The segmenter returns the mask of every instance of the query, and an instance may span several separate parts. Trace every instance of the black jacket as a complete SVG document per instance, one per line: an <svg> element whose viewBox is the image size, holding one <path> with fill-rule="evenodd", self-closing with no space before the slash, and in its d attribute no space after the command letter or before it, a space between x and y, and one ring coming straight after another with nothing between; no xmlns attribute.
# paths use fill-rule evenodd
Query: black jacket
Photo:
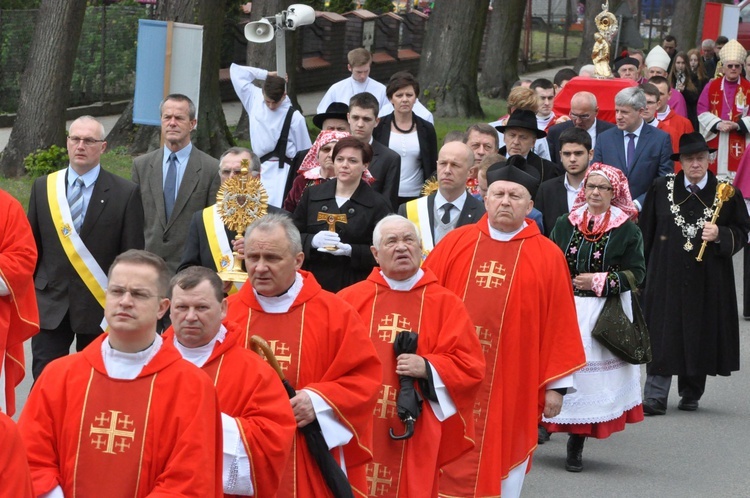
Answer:
<svg viewBox="0 0 750 498"><path fill-rule="evenodd" d="M413 113L413 118L416 123L416 129L420 147L420 161L424 176L425 181L436 171L437 157L438 153L436 132L432 124ZM388 147L391 133L391 125L395 115L392 113L381 118L379 123L373 132L373 139L378 142Z"/></svg>

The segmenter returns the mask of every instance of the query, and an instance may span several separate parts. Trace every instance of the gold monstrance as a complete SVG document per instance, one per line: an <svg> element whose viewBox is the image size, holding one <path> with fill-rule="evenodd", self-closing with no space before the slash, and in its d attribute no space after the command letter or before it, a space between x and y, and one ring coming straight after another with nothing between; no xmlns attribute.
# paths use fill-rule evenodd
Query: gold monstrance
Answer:
<svg viewBox="0 0 750 498"><path fill-rule="evenodd" d="M598 32L594 34L595 42L592 53L592 59L595 69L594 77L604 79L613 77L610 67L610 47L609 42L618 29L618 23L616 17L608 9L609 0L606 0L602 7L602 11L596 16L595 22Z"/></svg>
<svg viewBox="0 0 750 498"><path fill-rule="evenodd" d="M268 201L268 196L259 178L253 177L248 175L249 160L243 159L241 163L242 168L239 175L223 182L217 194L217 210L225 226L231 230L237 232L235 240L242 239L245 231L250 224L267 213ZM223 282L245 282L249 276L242 268L242 259L237 252L233 252L233 267L229 270L224 270L218 273Z"/></svg>

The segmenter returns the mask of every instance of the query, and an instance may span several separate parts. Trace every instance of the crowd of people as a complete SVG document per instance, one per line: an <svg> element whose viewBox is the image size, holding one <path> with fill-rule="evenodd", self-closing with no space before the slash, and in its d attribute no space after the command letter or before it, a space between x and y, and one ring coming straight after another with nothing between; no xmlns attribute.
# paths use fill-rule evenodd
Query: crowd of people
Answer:
<svg viewBox="0 0 750 498"><path fill-rule="evenodd" d="M556 112L555 97L577 74L565 68L553 80L521 81L508 97L508 116L449 133L439 145L432 114L419 100L420 84L411 73L396 72L385 85L369 77L372 55L363 48L348 53L350 77L330 87L312 121L320 131L312 141L303 116L290 103L283 78L259 68L231 65L231 81L250 118L251 149L232 147L216 160L190 143L197 113L190 97L172 93L160 105L163 147L134 160L131 181L110 174L99 162L107 147L103 125L90 115L75 119L68 132L69 167L34 181L26 217L18 201L0 191L0 387L0 412L14 414L14 388L23 376L23 342L31 338L34 384L17 425L0 414L0 496L269 496L519 497L536 448L556 432L569 434L564 469L581 473L585 438L603 439L648 416L665 415L672 376L678 376L679 410L697 411L709 374L726 376L739 369L739 323L732 256L747 245L750 221L745 201L745 139L750 136L747 96L750 84L741 74L748 54L735 40L704 40L701 51L680 51L671 35L647 55L633 50L614 61L614 71L625 83L607 105L615 110L613 123L600 118L596 78L570 97L568 114ZM611 297L631 322L640 302L650 334L652 357L642 393L641 368L608 349L593 333ZM259 179L267 195L266 212L239 234L225 226L215 199L223 183L243 173ZM244 262L247 282L223 282L216 273L233 267L237 256Z"/></svg>

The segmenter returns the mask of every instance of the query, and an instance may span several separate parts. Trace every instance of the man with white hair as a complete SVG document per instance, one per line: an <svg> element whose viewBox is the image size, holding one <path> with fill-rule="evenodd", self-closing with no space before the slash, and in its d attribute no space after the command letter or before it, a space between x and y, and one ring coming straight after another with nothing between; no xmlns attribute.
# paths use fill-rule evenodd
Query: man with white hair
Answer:
<svg viewBox="0 0 750 498"><path fill-rule="evenodd" d="M706 74L711 78L713 78L716 68L718 62L718 58L716 53L714 49L715 48L715 44L714 40L710 39L704 39L701 44L701 50L703 61L704 66L706 70Z"/></svg>
<svg viewBox="0 0 750 498"><path fill-rule="evenodd" d="M671 58L667 52L660 46L655 46L649 53L646 58L645 63L647 70L647 79L657 75L668 79ZM673 90L668 102L669 107L677 114L683 117L687 118L687 106L684 97L677 89Z"/></svg>
<svg viewBox="0 0 750 498"><path fill-rule="evenodd" d="M718 154L715 160L710 163L709 169L720 177L724 177L736 171L747 144L750 120L747 101L750 90L750 82L740 75L747 53L743 46L735 40L730 40L721 50L720 55L724 68L724 76L710 81L704 88L698 101L697 108L700 131L712 149L718 149Z"/></svg>
<svg viewBox="0 0 750 498"><path fill-rule="evenodd" d="M483 350L466 308L455 294L437 283L437 278L430 269L420 269L422 248L417 227L403 216L389 215L381 220L374 229L372 252L379 264L367 279L342 290L338 295L355 308L369 328L368 332L383 365L383 380L374 414L373 463L368 464L368 476L372 477L369 495L402 496L438 496L438 471L445 464L456 459L474 447L474 401L485 371ZM400 375L408 375L417 381L426 400L411 438L399 441L389 436L389 429L402 426L395 410L389 407L398 388ZM399 343L400 330L419 335L414 353L394 354L394 342ZM385 474L392 476L386 480L375 479ZM392 432L400 434L405 431L397 429Z"/></svg>

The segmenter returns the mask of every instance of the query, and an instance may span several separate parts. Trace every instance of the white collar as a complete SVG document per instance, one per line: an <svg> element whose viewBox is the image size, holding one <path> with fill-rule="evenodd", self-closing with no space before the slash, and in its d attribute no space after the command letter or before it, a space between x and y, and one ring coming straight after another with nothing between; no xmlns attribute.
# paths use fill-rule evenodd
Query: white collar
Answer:
<svg viewBox="0 0 750 498"><path fill-rule="evenodd" d="M108 337L102 341L101 352L105 369L109 377L122 380L132 380L136 378L147 364L151 361L158 352L164 342L159 334L155 334L154 342L147 348L141 351L133 353L127 353L115 350L111 347Z"/></svg>
<svg viewBox="0 0 750 498"><path fill-rule="evenodd" d="M512 232L504 232L496 229L490 225L488 219L488 223L491 239L504 242L510 241L513 237L519 233L529 225L524 220L521 226L516 230Z"/></svg>
<svg viewBox="0 0 750 498"><path fill-rule="evenodd" d="M205 345L192 348L183 345L179 342L176 333L174 336L174 344L177 349L185 360L200 368L208 361L215 347L215 343L222 343L226 337L227 330L222 324L219 330L215 337Z"/></svg>
<svg viewBox="0 0 750 498"><path fill-rule="evenodd" d="M458 198L451 202L454 207L460 212L462 211L467 197L467 193L465 189ZM448 202L438 189L436 193L435 201L434 205L436 210L440 209L442 206Z"/></svg>
<svg viewBox="0 0 750 498"><path fill-rule="evenodd" d="M381 269L380 273L381 275L387 283L392 290L401 291L411 291L415 285L419 282L424 275L424 271L420 268L415 274L408 278L404 280L395 280L385 276Z"/></svg>
<svg viewBox="0 0 750 498"><path fill-rule="evenodd" d="M574 192L576 193L579 192L583 184L583 180L580 182L577 188L572 187L568 180L568 174L567 172L563 175L564 177L564 185L567 191Z"/></svg>
<svg viewBox="0 0 750 498"><path fill-rule="evenodd" d="M287 313L301 291L304 283L301 275L297 272L295 277L295 281L287 292L280 296L274 296L270 297L259 295L255 289L252 289L260 305L264 312L274 314Z"/></svg>
<svg viewBox="0 0 750 498"><path fill-rule="evenodd" d="M696 185L701 189L705 188L708 179L708 175L707 172L704 176ZM688 190L688 186L692 183L686 178L688 177L684 176L684 185L686 189L687 190Z"/></svg>
<svg viewBox="0 0 750 498"><path fill-rule="evenodd" d="M664 112L657 112L656 117L657 121L663 121L671 111L671 110L668 104Z"/></svg>

